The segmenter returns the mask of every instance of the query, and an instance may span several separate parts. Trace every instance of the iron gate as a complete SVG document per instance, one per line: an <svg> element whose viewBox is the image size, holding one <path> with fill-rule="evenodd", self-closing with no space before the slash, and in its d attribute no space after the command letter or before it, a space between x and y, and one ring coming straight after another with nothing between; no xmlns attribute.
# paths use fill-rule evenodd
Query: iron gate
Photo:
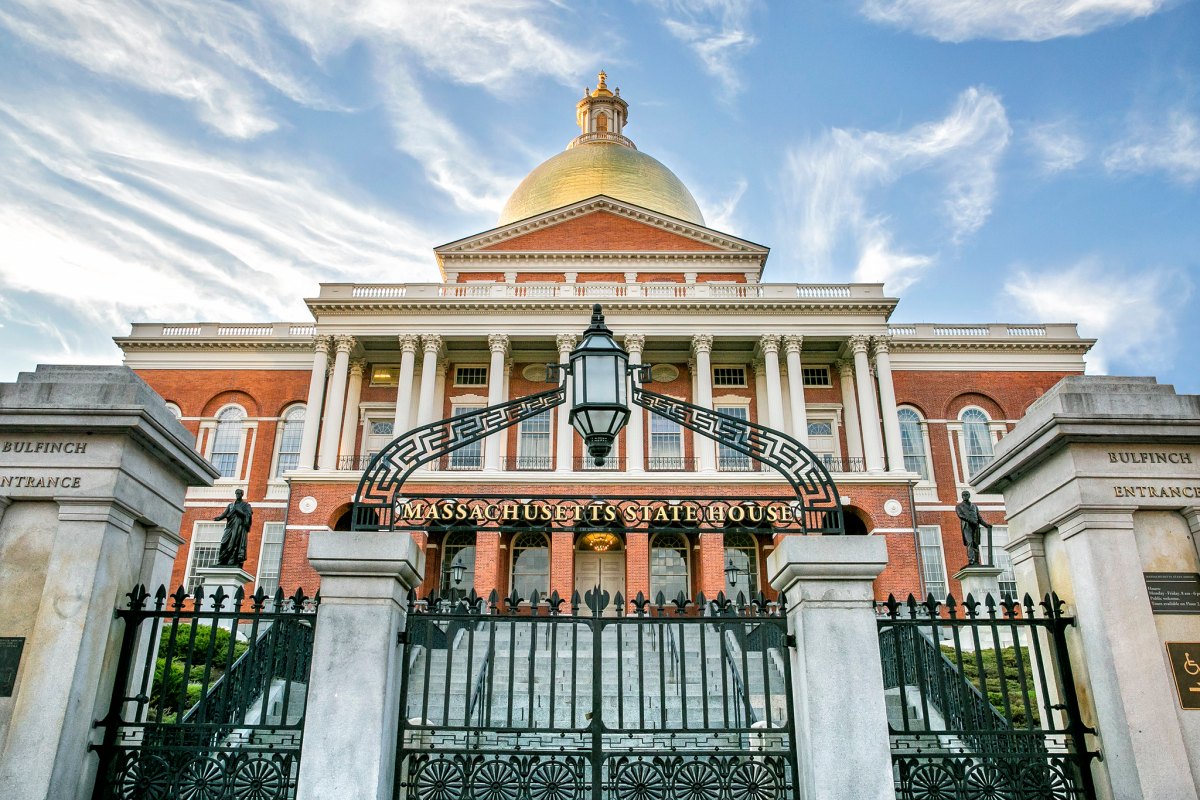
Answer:
<svg viewBox="0 0 1200 800"><path fill-rule="evenodd" d="M318 599L305 596L301 589L288 598L279 589L273 597L261 591L246 597L240 587L231 597L221 589L206 598L199 588L191 597L181 587L169 597L164 586L152 597L140 585L128 594L128 608L115 612L124 625L112 697L106 717L94 724L103 730L102 743L92 746L100 759L93 797L97 800L287 800L294 798L304 724L306 693Z"/></svg>
<svg viewBox="0 0 1200 800"><path fill-rule="evenodd" d="M555 593L546 598L497 598L409 599L395 790L397 800L795 800L797 768L794 741L789 646L785 609L759 595L754 601L679 597L668 604L661 595L651 604L640 594L630 603L597 590L565 601Z"/></svg>
<svg viewBox="0 0 1200 800"><path fill-rule="evenodd" d="M1037 607L1027 594L1022 605L1010 597L998 603L988 594L982 608L970 595L961 604L949 595L944 605L932 597L920 604L911 595L904 605L890 596L878 622L897 796L901 800L970 800L990 798L1009 800L1096 800L1089 762L1099 754L1089 747L1088 737L1095 733L1082 722L1066 642L1066 630L1075 620L1062 614L1062 602L1051 593Z"/></svg>

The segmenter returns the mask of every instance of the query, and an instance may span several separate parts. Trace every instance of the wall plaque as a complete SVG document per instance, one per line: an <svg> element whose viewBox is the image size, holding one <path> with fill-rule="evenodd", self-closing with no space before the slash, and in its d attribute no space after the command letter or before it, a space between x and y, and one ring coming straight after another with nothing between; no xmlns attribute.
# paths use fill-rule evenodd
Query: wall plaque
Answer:
<svg viewBox="0 0 1200 800"><path fill-rule="evenodd" d="M14 689L19 665L25 641L25 637L0 637L0 697L11 697Z"/></svg>
<svg viewBox="0 0 1200 800"><path fill-rule="evenodd" d="M1200 643L1189 643L1167 642L1166 645L1182 709L1200 710Z"/></svg>
<svg viewBox="0 0 1200 800"><path fill-rule="evenodd" d="M1179 614L1200 614L1200 573L1176 572L1146 572L1144 577L1153 613L1158 615Z"/></svg>

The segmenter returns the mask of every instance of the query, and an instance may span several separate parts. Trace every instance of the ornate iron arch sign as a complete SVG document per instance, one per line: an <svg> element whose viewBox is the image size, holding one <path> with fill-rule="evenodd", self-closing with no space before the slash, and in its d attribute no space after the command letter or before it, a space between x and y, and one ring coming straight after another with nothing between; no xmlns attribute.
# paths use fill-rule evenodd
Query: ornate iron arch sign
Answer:
<svg viewBox="0 0 1200 800"><path fill-rule="evenodd" d="M844 534L843 515L839 493L826 467L807 446L783 432L644 389L642 384L649 381L650 365L644 365L632 371L633 403L775 470L789 483L794 495L790 498L696 498L668 500L661 497L622 496L622 524L652 526L662 522L660 509L665 505L685 509L684 514L698 514L695 520L666 519L716 529L733 524L752 524L781 533ZM402 487L417 469L566 402L565 383L561 380L553 389L414 428L394 439L371 460L361 478L353 501L353 530L419 530L433 524L447 524L441 509L447 501L456 503L454 514L464 523L482 527L509 522L511 514L530 514L526 511L503 511L516 505L538 508L525 491L467 497L433 497L405 495ZM560 496L542 499L554 508L532 512L540 524L565 524L586 522L587 508L606 498ZM721 511L686 512L697 502ZM647 510L629 511L630 503ZM760 513L762 518L755 521L749 514Z"/></svg>

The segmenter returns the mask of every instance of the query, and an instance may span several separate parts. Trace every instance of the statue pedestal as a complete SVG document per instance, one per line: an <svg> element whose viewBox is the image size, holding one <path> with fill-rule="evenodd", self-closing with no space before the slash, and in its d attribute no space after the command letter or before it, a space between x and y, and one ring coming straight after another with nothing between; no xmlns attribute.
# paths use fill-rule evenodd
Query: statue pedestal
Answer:
<svg viewBox="0 0 1200 800"><path fill-rule="evenodd" d="M982 605L989 593L998 604L1001 598L998 578L1002 570L998 567L982 565L970 565L963 568L954 575L954 579L960 582L962 588L959 600L964 601L969 594Z"/></svg>
<svg viewBox="0 0 1200 800"><path fill-rule="evenodd" d="M211 598L218 588L222 588L229 599L224 602L221 611L230 611L234 609L232 598L237 589L254 580L254 576L239 566L211 566L197 569L196 573L201 579L204 598L202 610L211 611L213 607Z"/></svg>

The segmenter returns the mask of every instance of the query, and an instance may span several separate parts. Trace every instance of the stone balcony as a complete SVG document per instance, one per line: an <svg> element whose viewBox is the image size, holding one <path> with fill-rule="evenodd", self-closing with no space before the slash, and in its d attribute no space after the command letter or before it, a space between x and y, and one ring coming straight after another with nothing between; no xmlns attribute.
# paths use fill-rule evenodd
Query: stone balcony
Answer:
<svg viewBox="0 0 1200 800"><path fill-rule="evenodd" d="M640 298L663 299L707 298L713 299L885 300L882 284L767 284L757 283L593 282L575 283L553 282L480 282L474 283L341 284L322 284L318 301L372 300L467 299Z"/></svg>

